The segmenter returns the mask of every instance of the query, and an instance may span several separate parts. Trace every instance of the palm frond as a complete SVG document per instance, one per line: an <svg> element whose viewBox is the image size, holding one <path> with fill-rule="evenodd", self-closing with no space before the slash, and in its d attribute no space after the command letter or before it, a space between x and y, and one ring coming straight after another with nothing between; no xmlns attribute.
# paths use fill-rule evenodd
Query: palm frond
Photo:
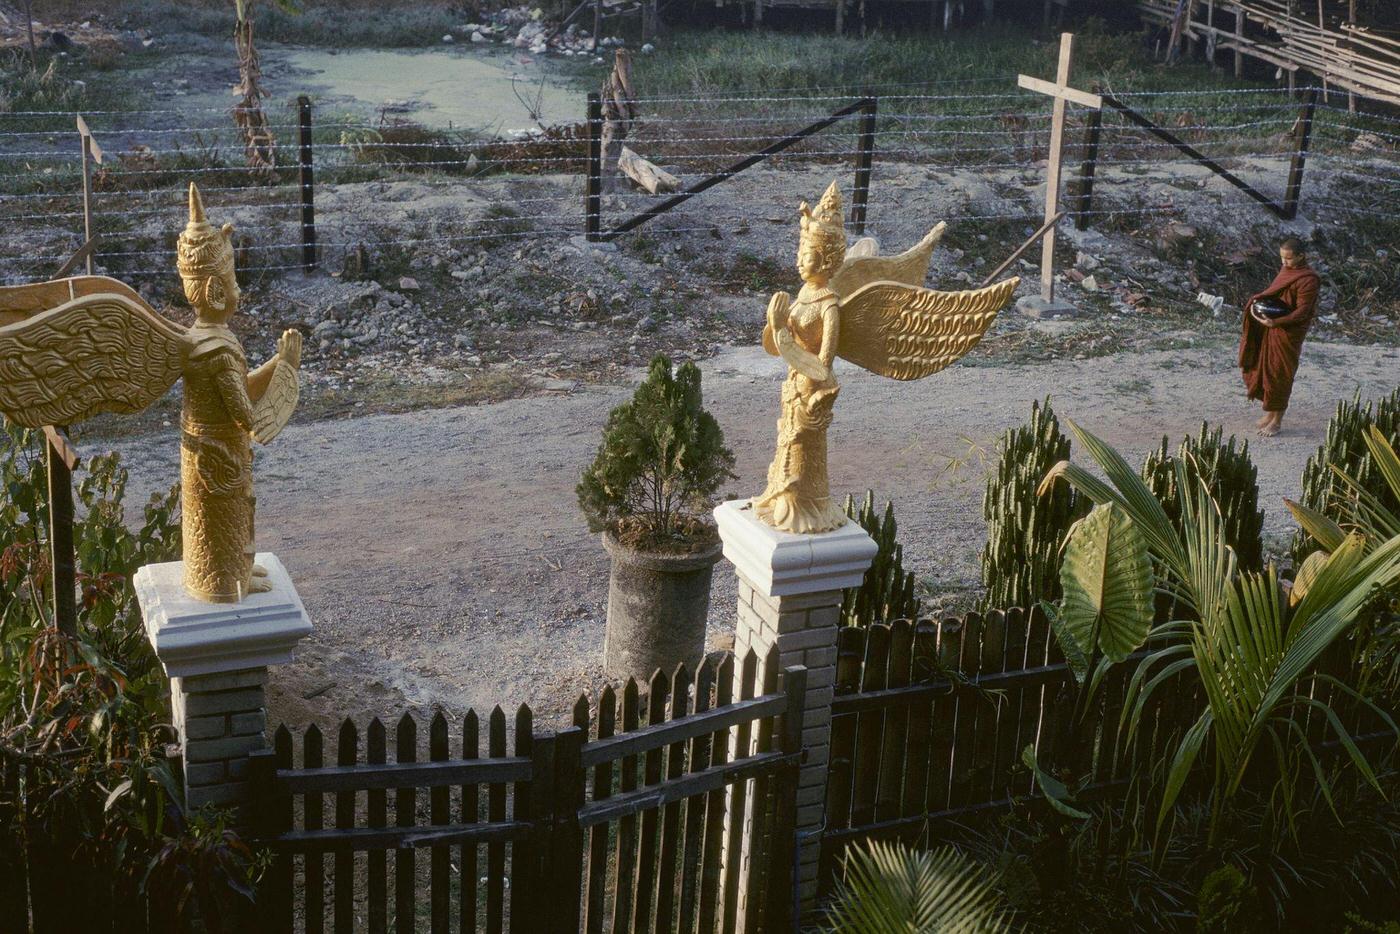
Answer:
<svg viewBox="0 0 1400 934"><path fill-rule="evenodd" d="M851 849L846 861L846 878L826 915L831 934L978 934L1007 931L1010 927L1007 909L1002 905L995 875L950 846L921 852L900 845L874 841L864 849Z"/></svg>

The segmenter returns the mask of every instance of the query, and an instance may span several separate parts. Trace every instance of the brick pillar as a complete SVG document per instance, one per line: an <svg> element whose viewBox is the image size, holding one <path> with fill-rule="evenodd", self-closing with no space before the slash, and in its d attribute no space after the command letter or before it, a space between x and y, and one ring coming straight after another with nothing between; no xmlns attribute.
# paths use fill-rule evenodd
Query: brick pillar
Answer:
<svg viewBox="0 0 1400 934"><path fill-rule="evenodd" d="M149 639L171 682L172 714L182 753L186 807L192 811L210 803L240 810L247 800L247 754L267 747L265 697L269 666L290 662L295 645L311 631L311 623L285 569L273 554L258 554L257 563L267 570L271 591L250 595L238 604L210 604L191 598L183 589L183 562L143 566L133 580Z"/></svg>
<svg viewBox="0 0 1400 934"><path fill-rule="evenodd" d="M238 806L244 798L248 753L267 747L266 735L265 692L268 669L261 667L213 674L171 678L173 718L178 735L184 764L184 787L187 809L194 810L207 804Z"/></svg>
<svg viewBox="0 0 1400 934"><path fill-rule="evenodd" d="M797 535L778 531L759 521L745 501L723 503L715 513L726 556L735 566L739 587L735 651L741 658L751 647L763 659L775 644L779 651L779 669L802 664L808 669L803 726L804 761L801 767L797 805L799 905L803 915L815 908L830 744L830 710L834 687L838 632L843 589L859 585L877 550L875 542L854 522L820 535ZM739 866L742 881L748 866Z"/></svg>

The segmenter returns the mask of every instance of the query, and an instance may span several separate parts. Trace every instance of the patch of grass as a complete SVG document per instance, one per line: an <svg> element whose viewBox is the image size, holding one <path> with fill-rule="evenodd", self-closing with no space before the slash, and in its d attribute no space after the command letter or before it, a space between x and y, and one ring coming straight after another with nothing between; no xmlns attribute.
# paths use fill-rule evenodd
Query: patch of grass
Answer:
<svg viewBox="0 0 1400 934"><path fill-rule="evenodd" d="M1113 386L1114 393L1120 396L1137 397L1145 397L1150 396L1153 386L1152 381L1145 377L1139 376L1133 378L1120 381Z"/></svg>
<svg viewBox="0 0 1400 934"><path fill-rule="evenodd" d="M487 174L501 172L512 174L548 174L581 170L587 155L587 138L585 125L552 126L521 139L509 140L491 140L475 151L482 164L476 174Z"/></svg>
<svg viewBox="0 0 1400 934"><path fill-rule="evenodd" d="M533 221L511 205L499 202L492 202L483 213L483 218L473 227L473 233L484 235L478 242L481 249L491 249L529 233L533 227Z"/></svg>
<svg viewBox="0 0 1400 934"><path fill-rule="evenodd" d="M472 153L466 139L459 133L427 127L411 121L394 119L381 121L378 127L347 130L341 134L341 143L346 145L351 164L379 166L403 172L425 171L458 174L466 173Z"/></svg>
<svg viewBox="0 0 1400 934"><path fill-rule="evenodd" d="M217 172L217 185L255 191L259 188L295 183L296 179L296 150L288 145L279 146L275 152L276 168L269 172L255 172L247 168L242 144L225 140L223 144L196 131L187 139L171 139L167 144L169 151L155 152L145 146L117 154L97 169L93 177L94 191L146 191L182 187L188 183L193 173Z"/></svg>
<svg viewBox="0 0 1400 934"><path fill-rule="evenodd" d="M936 32L895 35L872 32L865 37L802 33L678 30L667 36L662 54L634 58L634 83L645 97L749 94L756 88L782 91L784 96L797 97L860 92L864 88L903 83L913 89L932 83L965 82L970 94L1012 91L1008 78L1020 72L1052 76L1059 44L1027 26L1000 22L992 26L944 34ZM1142 90L1214 89L1229 85L1202 64L1186 62L1170 67L1153 62L1139 34L1110 34L1101 22L1091 22L1077 31L1076 81L1082 86L1100 82L1119 91ZM577 68L590 87L600 83L609 65ZM982 102L951 100L943 102L950 111L978 108Z"/></svg>
<svg viewBox="0 0 1400 934"><path fill-rule="evenodd" d="M259 4L253 15L257 40L310 46L344 48L359 47L398 48L441 44L441 37L472 18L457 5L442 3L366 3L344 2L303 4L298 12L286 12L269 1ZM224 0L203 0L177 3L170 0L142 0L125 4L123 11L131 24L160 29L173 20L179 21L184 29L217 39L226 39L232 34L234 23L233 4Z"/></svg>
<svg viewBox="0 0 1400 934"><path fill-rule="evenodd" d="M506 370L484 370L468 378L426 384L404 380L389 373L358 377L353 386L305 395L298 409L297 421L315 421L332 418L406 412L466 405L487 404L520 397L530 392L531 384L526 376Z"/></svg>
<svg viewBox="0 0 1400 934"><path fill-rule="evenodd" d="M728 268L722 271L717 280L727 288L756 292L770 292L793 287L797 275L789 266L774 260L745 251L738 254Z"/></svg>
<svg viewBox="0 0 1400 934"><path fill-rule="evenodd" d="M22 129L28 131L72 132L74 124L71 113L84 110L123 110L132 103L113 91L110 79L100 78L85 56L62 57L46 52L40 52L37 67L32 67L27 51L11 49L0 53L0 115L39 112L44 115L26 118L23 127L11 126L13 121L0 119L0 129Z"/></svg>

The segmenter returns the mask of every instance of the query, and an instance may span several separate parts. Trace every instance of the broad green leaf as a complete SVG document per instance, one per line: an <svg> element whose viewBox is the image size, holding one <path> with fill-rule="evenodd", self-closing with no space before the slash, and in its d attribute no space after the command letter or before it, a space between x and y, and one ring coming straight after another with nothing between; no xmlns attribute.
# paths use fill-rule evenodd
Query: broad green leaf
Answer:
<svg viewBox="0 0 1400 934"><path fill-rule="evenodd" d="M1330 552L1338 548L1345 537L1345 531L1334 521L1322 513L1302 504L1285 498L1284 503L1304 530L1316 540L1323 550Z"/></svg>
<svg viewBox="0 0 1400 934"><path fill-rule="evenodd" d="M1033 744L1027 745L1023 751L1022 762L1031 772L1039 789L1053 809L1065 816L1079 820L1087 820L1091 815L1072 806L1072 797L1067 787L1057 779L1039 767Z"/></svg>
<svg viewBox="0 0 1400 934"><path fill-rule="evenodd" d="M1296 606L1306 595L1310 587L1327 560L1328 555L1321 551L1316 551L1307 556L1295 574L1295 578L1290 594L1289 600L1290 606Z"/></svg>
<svg viewBox="0 0 1400 934"><path fill-rule="evenodd" d="M1130 517L1114 503L1097 506L1070 530L1060 573L1064 596L1060 626L1086 655L1096 650L1114 662L1120 662L1145 642L1153 619L1153 586L1151 562L1146 543Z"/></svg>
<svg viewBox="0 0 1400 934"><path fill-rule="evenodd" d="M1390 442L1379 428L1372 424L1365 438L1365 442L1378 469L1395 497L1400 500L1400 457Z"/></svg>

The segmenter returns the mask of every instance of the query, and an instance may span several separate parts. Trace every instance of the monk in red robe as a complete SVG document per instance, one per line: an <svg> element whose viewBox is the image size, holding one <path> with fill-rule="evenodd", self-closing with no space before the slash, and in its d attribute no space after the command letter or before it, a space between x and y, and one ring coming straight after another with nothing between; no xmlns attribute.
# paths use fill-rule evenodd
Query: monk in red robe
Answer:
<svg viewBox="0 0 1400 934"><path fill-rule="evenodd" d="M1280 247L1281 270L1271 284L1263 291L1252 296L1245 304L1239 360L1248 399L1262 401L1264 413L1257 426L1261 436L1268 437L1279 433L1292 389L1305 337L1315 314L1320 278L1308 265L1303 245L1297 238L1289 238ZM1289 310L1285 315L1271 318L1254 311L1255 302L1266 298L1276 300Z"/></svg>

